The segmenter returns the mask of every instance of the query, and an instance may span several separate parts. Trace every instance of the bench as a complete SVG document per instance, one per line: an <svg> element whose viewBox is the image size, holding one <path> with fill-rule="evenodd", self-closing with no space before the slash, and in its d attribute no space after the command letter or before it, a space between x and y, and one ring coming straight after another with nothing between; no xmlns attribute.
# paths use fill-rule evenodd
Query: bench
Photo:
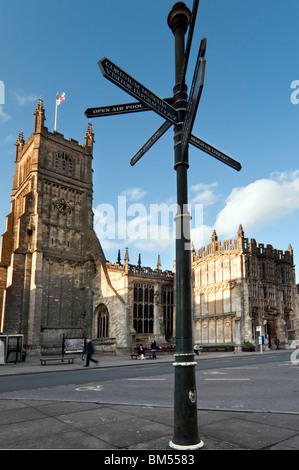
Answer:
<svg viewBox="0 0 299 470"><path fill-rule="evenodd" d="M131 360L133 359L137 360L138 354L136 353L132 353L130 354Z"/></svg>
<svg viewBox="0 0 299 470"><path fill-rule="evenodd" d="M70 365L70 363L73 364L76 357L67 357L63 356L63 357L40 357L41 365L46 365L47 362L52 361L59 361L63 362L67 361Z"/></svg>
<svg viewBox="0 0 299 470"><path fill-rule="evenodd" d="M131 359L135 359L137 360L139 356L136 352L136 354L134 353L129 355L131 356ZM145 354L145 360L150 359L152 359L152 355L147 354L146 356Z"/></svg>
<svg viewBox="0 0 299 470"><path fill-rule="evenodd" d="M131 353L130 355L131 359L133 359L137 360L139 356L137 353ZM150 354L146 354L145 357L145 359L152 359L152 357L151 352Z"/></svg>
<svg viewBox="0 0 299 470"><path fill-rule="evenodd" d="M155 350L156 354L157 355L155 356L160 355L160 353L173 353L175 352L175 348L168 348L166 347L162 349L157 349ZM151 349L149 348L144 349L146 350L145 358L148 359L154 359L152 358ZM135 359L136 361L138 358L138 356L137 351L130 353L131 360Z"/></svg>

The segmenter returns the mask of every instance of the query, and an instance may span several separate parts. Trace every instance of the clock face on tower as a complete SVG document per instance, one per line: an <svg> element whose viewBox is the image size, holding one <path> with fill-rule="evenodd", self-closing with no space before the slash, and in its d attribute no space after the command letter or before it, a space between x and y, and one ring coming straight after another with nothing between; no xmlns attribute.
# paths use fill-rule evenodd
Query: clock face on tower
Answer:
<svg viewBox="0 0 299 470"><path fill-rule="evenodd" d="M61 213L65 213L71 210L71 208L70 206L64 199L60 199L60 200L53 203L53 204Z"/></svg>

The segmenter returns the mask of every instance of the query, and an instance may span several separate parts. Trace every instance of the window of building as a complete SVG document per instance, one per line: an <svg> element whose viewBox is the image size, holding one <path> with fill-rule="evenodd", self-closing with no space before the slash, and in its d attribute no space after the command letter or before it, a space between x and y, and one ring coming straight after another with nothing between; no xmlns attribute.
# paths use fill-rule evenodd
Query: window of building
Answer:
<svg viewBox="0 0 299 470"><path fill-rule="evenodd" d="M99 306L97 316L97 337L100 338L105 338L109 337L109 315L108 310L106 306L102 304L102 305Z"/></svg>
<svg viewBox="0 0 299 470"><path fill-rule="evenodd" d="M61 153L56 153L54 159L54 167L55 171L57 171L67 175L72 176L73 172L73 163L72 159L67 153L63 152Z"/></svg>
<svg viewBox="0 0 299 470"><path fill-rule="evenodd" d="M163 315L165 331L165 335L173 335L173 288L170 286L163 288L162 293L162 294Z"/></svg>
<svg viewBox="0 0 299 470"><path fill-rule="evenodd" d="M134 304L133 325L137 333L153 333L154 325L154 286L149 284L138 284L140 283L134 285Z"/></svg>

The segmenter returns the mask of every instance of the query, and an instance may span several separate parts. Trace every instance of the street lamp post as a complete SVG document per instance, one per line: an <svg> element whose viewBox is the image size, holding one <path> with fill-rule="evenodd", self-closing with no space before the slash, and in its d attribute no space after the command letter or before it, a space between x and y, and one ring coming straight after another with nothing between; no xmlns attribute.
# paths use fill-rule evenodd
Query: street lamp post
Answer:
<svg viewBox="0 0 299 470"><path fill-rule="evenodd" d="M198 436L197 411L197 399L195 373L195 366L193 346L192 289L192 272L191 257L190 214L188 210L188 184L187 173L189 165L188 160L188 148L182 156L181 141L183 124L185 116L187 103L187 86L181 82L185 52L185 35L191 19L191 12L183 2L176 2L168 16L168 24L175 37L175 74L176 84L174 88L174 106L178 113L178 123L174 127L174 167L176 171L177 183L177 205L178 211L175 218L176 222L176 347L174 367L175 388L174 393L174 435L169 444L171 448L185 450L202 448L204 444Z"/></svg>
<svg viewBox="0 0 299 470"><path fill-rule="evenodd" d="M185 81L186 70L191 44L197 9L199 0L194 0L192 14L183 1L176 2L168 16L168 24L175 37L175 79L174 96L172 100L160 98L105 57L99 60L98 64L103 76L139 101L134 103L128 103L106 107L88 108L85 112L86 117L95 117L133 112L143 111L151 109L164 118L166 121L134 156L129 163L133 166L170 127L174 124L174 165L177 181L176 248L176 349L174 365L175 369L174 418L174 439L169 443L170 447L177 449L201 449L204 444L198 436L197 415L197 400L193 343L192 284L191 244L190 227L191 216L188 210L188 185L187 172L189 167L188 142L238 171L242 168L240 163L234 160L192 134L192 129L204 82L206 39L202 39L199 49L189 98ZM190 24L186 50L185 49L185 34Z"/></svg>

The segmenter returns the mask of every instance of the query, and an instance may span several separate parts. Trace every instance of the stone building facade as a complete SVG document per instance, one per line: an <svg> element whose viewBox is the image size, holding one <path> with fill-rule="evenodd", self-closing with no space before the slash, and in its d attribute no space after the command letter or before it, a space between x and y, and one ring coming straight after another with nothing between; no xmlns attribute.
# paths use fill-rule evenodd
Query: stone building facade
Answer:
<svg viewBox="0 0 299 470"><path fill-rule="evenodd" d="M245 342L258 343L258 336L264 336L266 347L272 347L276 336L284 346L288 347L294 339L298 339L299 325L298 302L292 246L285 252L275 249L270 245L257 244L254 239L245 238L243 229L240 224L236 239L220 242L214 230L211 241L207 248L201 248L197 253L193 253L194 293L194 323L195 339L203 345L215 346L224 345L232 345L239 350Z"/></svg>
<svg viewBox="0 0 299 470"><path fill-rule="evenodd" d="M6 334L23 334L26 350L47 352L61 350L62 338L92 338L98 350L118 353L129 352L139 341L147 345L154 339L160 344L175 341L175 272L162 270L159 255L156 270L142 266L141 259L135 264L130 263L128 249L121 260L120 252L116 264L108 262L93 227L92 194L92 166L94 135L89 123L84 145L55 131L51 133L45 125L45 113L41 99L35 111L34 130L26 143L22 131L16 143L16 153L10 213L7 217L6 231L2 236L0 259L0 331ZM211 244L193 254L194 340L206 346L232 345L239 349L245 340L256 342L256 327L261 326L263 335L268 336L271 343L276 334L285 345L298 338L298 308L292 249L283 252L259 245L253 240L249 243L240 227L235 242L225 241L221 244L213 232Z"/></svg>
<svg viewBox="0 0 299 470"><path fill-rule="evenodd" d="M84 324L84 312L92 302L90 286L94 272L93 260L88 251L89 233L93 229L92 206L92 158L93 136L90 125L85 137L87 143L82 147L73 139L66 140L58 132L50 133L44 125L45 115L41 99L35 111L34 131L25 143L22 131L16 143L15 169L11 202L11 211L7 218L7 229L2 238L0 270L1 278L2 311L1 328L6 334L19 333L24 334L25 344L34 349L44 345L55 343L62 332L77 336L82 335Z"/></svg>
<svg viewBox="0 0 299 470"><path fill-rule="evenodd" d="M166 287L173 292L173 273L163 272L159 264L156 271L129 264L128 251L123 266L120 260L114 266L107 262L100 243L93 229L92 190L92 165L94 136L89 123L84 145L79 145L76 140L66 139L58 132L51 133L44 124L46 116L41 99L35 111L34 131L25 143L22 131L16 143L16 154L11 203L11 211L7 217L7 226L2 238L0 258L0 299L1 305L0 330L6 334L23 334L25 347L29 350L60 350L63 336L70 338L92 337L102 349L117 351L128 350L135 346L136 333L145 340L165 338L162 297ZM138 312L134 314L133 296L138 285ZM170 320L166 315L167 328Z"/></svg>
<svg viewBox="0 0 299 470"><path fill-rule="evenodd" d="M94 333L95 342L99 349L105 350L118 348L122 345L128 345L133 349L137 343L142 343L148 346L153 339L160 345L172 340L174 335L174 290L173 283L174 279L173 272L161 270L160 256L158 256L157 269L141 266L140 254L138 263L134 265L130 263L128 248L126 250L123 264L119 253L117 262L113 264L106 261L105 268L107 283L106 288L111 285L115 295L107 295L107 291L101 291L96 287L103 282L103 274L99 269L96 273L94 280L94 298L95 312L93 316L93 324L91 329ZM116 296L118 300L118 308L116 304Z"/></svg>

